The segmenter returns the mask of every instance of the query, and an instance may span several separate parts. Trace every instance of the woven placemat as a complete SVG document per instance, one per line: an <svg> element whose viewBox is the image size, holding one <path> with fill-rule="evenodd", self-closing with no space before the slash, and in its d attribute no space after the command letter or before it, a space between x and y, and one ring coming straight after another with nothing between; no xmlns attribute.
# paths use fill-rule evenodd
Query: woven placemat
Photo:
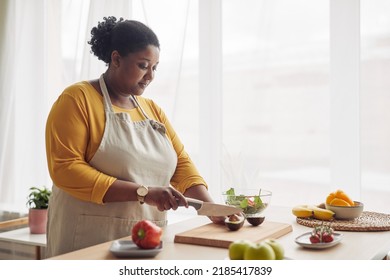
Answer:
<svg viewBox="0 0 390 280"><path fill-rule="evenodd" d="M345 231L361 231L359 232L368 231L390 231L390 214L386 214L374 212L363 211L361 217L351 220L340 220L324 221L311 218L296 218L298 224L313 228L322 224L331 226L334 230Z"/></svg>

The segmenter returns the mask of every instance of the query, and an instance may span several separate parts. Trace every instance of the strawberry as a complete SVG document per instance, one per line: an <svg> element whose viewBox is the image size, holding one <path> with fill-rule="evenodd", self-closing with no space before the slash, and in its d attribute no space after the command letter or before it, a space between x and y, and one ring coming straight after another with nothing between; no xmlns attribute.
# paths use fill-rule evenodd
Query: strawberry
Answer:
<svg viewBox="0 0 390 280"><path fill-rule="evenodd" d="M321 241L319 236L317 235L311 235L310 238L309 237L311 243L320 243Z"/></svg>
<svg viewBox="0 0 390 280"><path fill-rule="evenodd" d="M313 229L312 234L310 238L311 243L323 243L321 242L327 243L332 242L334 239L333 234L333 230L330 226L324 225L319 225L321 226L317 226Z"/></svg>
<svg viewBox="0 0 390 280"><path fill-rule="evenodd" d="M332 242L334 240L333 235L325 232L326 233L323 233L322 237L322 241L326 243Z"/></svg>

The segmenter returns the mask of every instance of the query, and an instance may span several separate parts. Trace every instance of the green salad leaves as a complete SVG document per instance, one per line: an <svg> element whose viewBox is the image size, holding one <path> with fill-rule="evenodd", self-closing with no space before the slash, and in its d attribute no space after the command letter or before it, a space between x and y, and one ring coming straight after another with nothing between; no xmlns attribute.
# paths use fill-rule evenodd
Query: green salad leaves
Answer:
<svg viewBox="0 0 390 280"><path fill-rule="evenodd" d="M245 214L255 214L259 212L267 206L261 201L260 195L258 195L248 196L241 194L236 195L235 192L234 188L231 188L225 192L226 196L226 204L238 207L242 209ZM259 193L260 194L261 193L261 189Z"/></svg>

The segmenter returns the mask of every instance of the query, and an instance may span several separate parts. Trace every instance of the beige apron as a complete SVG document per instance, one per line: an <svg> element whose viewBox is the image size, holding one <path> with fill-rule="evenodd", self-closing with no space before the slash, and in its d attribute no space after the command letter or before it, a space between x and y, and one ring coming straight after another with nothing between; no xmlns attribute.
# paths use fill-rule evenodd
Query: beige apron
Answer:
<svg viewBox="0 0 390 280"><path fill-rule="evenodd" d="M122 180L126 180L140 184L158 186L168 186L177 164L177 157L170 141L166 136L164 125L149 118L133 96L130 96L134 104L146 118L142 121L132 122L130 115L126 113L114 113L109 95L102 75L99 80L103 95L106 120L104 133L99 148L89 163L99 171ZM145 219L154 221L161 227L166 226L166 212L161 212L155 207L140 203L136 201L108 203L103 205L79 200L53 185L53 192L50 200L47 235L47 257L53 256L76 250L104 242L131 235L131 228L138 220Z"/></svg>

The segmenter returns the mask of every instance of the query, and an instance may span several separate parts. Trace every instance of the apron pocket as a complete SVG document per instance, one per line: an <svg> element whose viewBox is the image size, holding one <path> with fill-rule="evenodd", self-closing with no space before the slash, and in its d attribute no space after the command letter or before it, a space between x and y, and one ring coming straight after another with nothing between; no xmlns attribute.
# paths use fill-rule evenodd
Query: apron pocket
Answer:
<svg viewBox="0 0 390 280"><path fill-rule="evenodd" d="M109 241L121 238L131 235L131 228L137 222L124 218L119 218L102 216L84 215L80 215L78 218L76 227L75 232L73 246L73 250L77 250L83 248L91 246Z"/></svg>

